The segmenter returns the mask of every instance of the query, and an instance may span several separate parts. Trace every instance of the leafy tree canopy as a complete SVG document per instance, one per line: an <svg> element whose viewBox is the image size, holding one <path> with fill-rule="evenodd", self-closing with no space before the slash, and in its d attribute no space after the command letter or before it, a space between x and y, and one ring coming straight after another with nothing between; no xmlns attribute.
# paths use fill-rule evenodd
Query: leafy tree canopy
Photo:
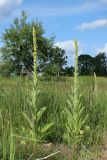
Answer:
<svg viewBox="0 0 107 160"><path fill-rule="evenodd" d="M96 75L101 76L106 76L107 74L107 58L105 53L100 53L94 57L92 57L89 55L81 55L78 57L79 61L79 71L80 75L92 75L94 71L96 74Z"/></svg>
<svg viewBox="0 0 107 160"><path fill-rule="evenodd" d="M79 71L81 75L91 75L93 72L93 57L92 57L89 55L80 55L78 59L79 61Z"/></svg>
<svg viewBox="0 0 107 160"><path fill-rule="evenodd" d="M41 72L45 72L48 65L50 64L56 66L54 65L60 66L56 68L58 68L58 71L59 73L63 66L64 65L66 64L66 60L65 51L59 48L54 46L54 37L46 38L44 35L45 32L41 23L37 21L35 23L34 21L28 22L27 18L29 17L27 15L23 10L20 18L15 18L13 22L14 23L10 25L10 28L6 29L4 33L3 34L2 39L4 43L4 45L2 48L2 54L3 60L7 61L11 64L11 68L16 72L21 73L22 69L26 70L31 72L33 68L33 59L32 55L33 51L32 32L33 25L35 27L37 36L37 43L38 49L37 47L38 62L37 60L38 66L38 70Z"/></svg>

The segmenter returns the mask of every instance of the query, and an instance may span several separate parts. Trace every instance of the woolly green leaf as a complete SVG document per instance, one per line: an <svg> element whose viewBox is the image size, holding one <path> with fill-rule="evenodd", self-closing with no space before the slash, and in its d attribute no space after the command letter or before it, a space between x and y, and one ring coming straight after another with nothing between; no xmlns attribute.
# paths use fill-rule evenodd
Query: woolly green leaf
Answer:
<svg viewBox="0 0 107 160"><path fill-rule="evenodd" d="M71 109L72 107L71 102L68 98L67 100L67 104L68 104Z"/></svg>
<svg viewBox="0 0 107 160"><path fill-rule="evenodd" d="M46 107L44 107L40 109L37 114L36 117L37 122L39 122L39 121L46 110Z"/></svg>
<svg viewBox="0 0 107 160"><path fill-rule="evenodd" d="M46 133L54 124L55 123L48 123L50 124L46 124L41 130L42 133Z"/></svg>
<svg viewBox="0 0 107 160"><path fill-rule="evenodd" d="M27 114L23 112L24 113L22 113L25 119L29 124L32 129L33 127L33 123L30 119Z"/></svg>

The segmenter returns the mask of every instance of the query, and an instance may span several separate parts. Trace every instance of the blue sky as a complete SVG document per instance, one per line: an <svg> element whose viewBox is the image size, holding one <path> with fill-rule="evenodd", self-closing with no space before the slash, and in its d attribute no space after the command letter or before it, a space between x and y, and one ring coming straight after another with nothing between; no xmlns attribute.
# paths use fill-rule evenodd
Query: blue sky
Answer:
<svg viewBox="0 0 107 160"><path fill-rule="evenodd" d="M79 42L80 53L85 54L89 54L93 56L97 54L98 52L103 51L107 52L107 0L0 0L0 36L1 36L4 29L8 27L11 22L12 22L13 18L19 16L21 11L23 10L27 11L27 12L29 16L29 20L34 19L34 20L38 19L42 22L44 27L46 31L46 36L48 37L54 34L56 37L55 41L55 45L57 45L62 48L66 50L69 59L68 61L69 65L73 63L73 39L77 39Z"/></svg>

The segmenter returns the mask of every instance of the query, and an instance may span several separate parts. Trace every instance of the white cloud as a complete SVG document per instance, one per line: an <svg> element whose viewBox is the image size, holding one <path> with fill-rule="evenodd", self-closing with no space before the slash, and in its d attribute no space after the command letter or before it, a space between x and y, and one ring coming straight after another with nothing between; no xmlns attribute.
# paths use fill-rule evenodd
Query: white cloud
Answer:
<svg viewBox="0 0 107 160"><path fill-rule="evenodd" d="M105 52L107 55L107 44L106 42L103 48L97 48L96 52L97 50L97 53L100 53Z"/></svg>
<svg viewBox="0 0 107 160"><path fill-rule="evenodd" d="M71 52L72 53L74 51L73 42L74 44L73 40L66 40L68 41L57 42L56 41L55 46L57 46L65 50L65 51L70 53Z"/></svg>
<svg viewBox="0 0 107 160"><path fill-rule="evenodd" d="M60 42L60 41L55 43L54 45L59 47L65 50L68 58L68 64L69 66L74 65L74 41L72 40L66 40L68 41L64 41ZM79 54L83 53L84 44L79 41L78 43L79 49Z"/></svg>
<svg viewBox="0 0 107 160"><path fill-rule="evenodd" d="M83 23L77 27L78 29L82 31L84 30L88 30L91 29L89 30L102 27L107 27L107 19L100 19L93 21L88 23L88 22Z"/></svg>
<svg viewBox="0 0 107 160"><path fill-rule="evenodd" d="M0 0L0 20L1 20L5 17L11 14L13 11L14 10L21 4L23 0Z"/></svg>
<svg viewBox="0 0 107 160"><path fill-rule="evenodd" d="M60 41L55 43L54 45L59 47L65 50L67 53L74 54L74 40L66 40L68 41L64 41L60 42ZM83 44L79 41L78 40L79 52L81 52L83 50L84 44Z"/></svg>

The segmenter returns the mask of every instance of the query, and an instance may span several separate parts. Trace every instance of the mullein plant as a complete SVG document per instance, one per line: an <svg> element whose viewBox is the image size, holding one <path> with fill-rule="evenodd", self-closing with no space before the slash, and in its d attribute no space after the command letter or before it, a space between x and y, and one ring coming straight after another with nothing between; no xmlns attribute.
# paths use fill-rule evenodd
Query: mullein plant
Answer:
<svg viewBox="0 0 107 160"><path fill-rule="evenodd" d="M52 129L53 123L46 124L44 125L40 123L44 113L46 111L46 107L42 107L41 109L38 109L37 104L37 98L39 91L38 86L37 69L37 49L36 32L34 26L33 28L33 51L34 49L33 56L33 74L32 74L33 76L32 89L30 93L31 96L29 102L30 106L29 104L29 110L28 112L24 112L23 115L28 125L26 126L28 127L22 127L23 131L24 131L25 134L26 132L27 137L34 141L36 144L38 141L42 141L47 134L50 133L51 129Z"/></svg>
<svg viewBox="0 0 107 160"><path fill-rule="evenodd" d="M81 94L80 89L78 77L78 44L76 40L74 41L75 53L75 64L74 79L74 83L72 89L71 94L68 99L67 102L67 107L65 108L66 120L66 128L64 137L67 143L74 149L76 148L77 149L78 144L80 144L85 133L85 124L87 120L87 116L88 117L85 113L85 108L82 104L81 100L82 96L82 92Z"/></svg>

